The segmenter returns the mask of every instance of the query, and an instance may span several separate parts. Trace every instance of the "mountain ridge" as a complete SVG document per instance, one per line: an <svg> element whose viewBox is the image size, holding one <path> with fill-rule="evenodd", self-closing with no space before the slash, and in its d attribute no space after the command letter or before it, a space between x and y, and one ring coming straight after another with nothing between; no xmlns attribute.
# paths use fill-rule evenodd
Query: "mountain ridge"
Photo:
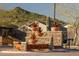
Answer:
<svg viewBox="0 0 79 59"><path fill-rule="evenodd" d="M17 26L20 26L27 23L27 22L30 23L36 20L41 22L45 24L46 23L46 17L48 17L49 16L41 15L42 14L34 13L34 12L30 12L30 11L28 11L21 8L21 7L16 7L13 9L4 12L2 12L2 14L0 14L0 25L10 25L10 24L13 24ZM60 22L63 24L63 23L66 23L63 21L58 20ZM51 18L52 22L56 20L53 20L53 18ZM56 19L57 20L57 19Z"/></svg>

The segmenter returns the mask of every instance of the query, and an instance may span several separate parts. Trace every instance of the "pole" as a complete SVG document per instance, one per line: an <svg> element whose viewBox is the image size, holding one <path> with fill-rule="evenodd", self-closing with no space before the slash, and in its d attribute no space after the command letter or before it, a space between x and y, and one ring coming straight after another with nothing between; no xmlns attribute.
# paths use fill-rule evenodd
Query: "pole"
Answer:
<svg viewBox="0 0 79 59"><path fill-rule="evenodd" d="M56 16L55 18L56 14L56 3L53 4L54 6L53 5L54 9L54 22L55 20ZM53 45L54 41L53 43L53 36L51 39L51 45L53 50L54 48L54 43Z"/></svg>
<svg viewBox="0 0 79 59"><path fill-rule="evenodd" d="M54 3L54 21L56 17L56 3Z"/></svg>

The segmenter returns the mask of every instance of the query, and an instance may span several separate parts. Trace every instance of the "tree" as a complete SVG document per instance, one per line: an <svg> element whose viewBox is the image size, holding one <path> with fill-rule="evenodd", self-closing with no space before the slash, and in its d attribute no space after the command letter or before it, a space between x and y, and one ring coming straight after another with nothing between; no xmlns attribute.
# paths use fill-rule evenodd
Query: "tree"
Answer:
<svg viewBox="0 0 79 59"><path fill-rule="evenodd" d="M79 24L79 20L78 22L79 16L76 16L76 13L74 13L70 10L62 6L56 4L56 11L58 11L58 13L67 17L73 17L71 18L75 19L74 23L71 22L71 23L75 28L75 32L74 41L74 45L76 45L78 37L78 30L79 26L78 28ZM62 9L62 10L61 11L61 9ZM69 20L68 21L69 23Z"/></svg>

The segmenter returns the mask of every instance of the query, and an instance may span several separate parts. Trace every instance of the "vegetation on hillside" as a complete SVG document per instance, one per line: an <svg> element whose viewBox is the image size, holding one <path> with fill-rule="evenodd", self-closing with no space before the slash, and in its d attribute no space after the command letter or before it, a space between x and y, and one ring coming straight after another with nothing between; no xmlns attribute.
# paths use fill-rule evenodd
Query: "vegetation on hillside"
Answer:
<svg viewBox="0 0 79 59"><path fill-rule="evenodd" d="M48 20L46 18L47 16L42 15L28 11L23 9L19 7L17 7L13 9L8 11L1 11L0 14L0 25L8 25L13 24L17 26L20 26L26 24L27 25L32 22L36 20L41 22L45 24L46 24L46 20ZM56 21L59 22L63 24L65 24L65 22L57 20ZM51 18L52 21L51 22L55 21L56 20L54 20Z"/></svg>

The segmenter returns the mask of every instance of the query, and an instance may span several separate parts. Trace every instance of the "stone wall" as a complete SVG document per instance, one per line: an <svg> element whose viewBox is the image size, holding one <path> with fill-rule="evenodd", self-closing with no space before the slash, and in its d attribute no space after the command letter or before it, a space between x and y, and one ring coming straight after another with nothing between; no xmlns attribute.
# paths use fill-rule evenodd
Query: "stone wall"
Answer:
<svg viewBox="0 0 79 59"><path fill-rule="evenodd" d="M51 40L51 37L38 37L36 40L38 41L34 44L50 44ZM31 39L29 38L25 38L27 39L27 43L30 44L32 43L29 43L28 39L29 40Z"/></svg>
<svg viewBox="0 0 79 59"><path fill-rule="evenodd" d="M0 36L0 46L2 46L2 36Z"/></svg>
<svg viewBox="0 0 79 59"><path fill-rule="evenodd" d="M63 31L56 31L52 32L53 34L53 45L56 46L62 46L63 41L62 32Z"/></svg>
<svg viewBox="0 0 79 59"><path fill-rule="evenodd" d="M62 31L54 31L53 33L52 31L48 31L44 33L44 35L42 37L39 37L37 39L38 40L36 44L53 44L54 46L62 46L62 43L63 43L63 39L65 39L63 38L63 32ZM28 40L30 40L29 36L28 37L26 37L26 39L28 43ZM65 36L65 37L67 37ZM51 42L53 42L51 43ZM66 38L67 39L67 38ZM52 40L53 39L53 40Z"/></svg>
<svg viewBox="0 0 79 59"><path fill-rule="evenodd" d="M21 42L22 50L22 51L26 51L26 46L27 48L26 43L27 42Z"/></svg>

